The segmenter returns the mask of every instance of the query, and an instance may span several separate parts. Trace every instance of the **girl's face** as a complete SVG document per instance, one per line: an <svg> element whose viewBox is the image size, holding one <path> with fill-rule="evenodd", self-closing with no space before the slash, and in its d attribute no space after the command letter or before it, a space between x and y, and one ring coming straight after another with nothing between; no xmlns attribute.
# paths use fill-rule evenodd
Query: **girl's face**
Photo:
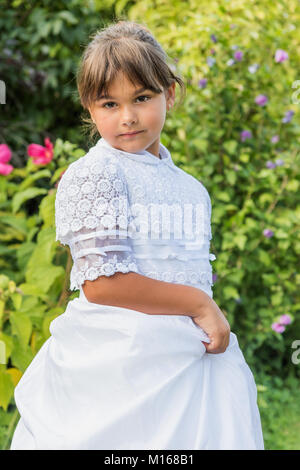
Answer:
<svg viewBox="0 0 300 470"><path fill-rule="evenodd" d="M146 150L159 158L159 152L160 134L164 125L167 110L174 104L175 96L175 84L174 82L168 90L158 94L146 89L141 90L141 85L134 87L124 74L119 73L117 77L111 84L108 91L108 97L102 97L93 103L89 110L90 114L96 125L100 135L113 147L126 152L133 153ZM124 134L128 133L138 131L138 133L130 136Z"/></svg>

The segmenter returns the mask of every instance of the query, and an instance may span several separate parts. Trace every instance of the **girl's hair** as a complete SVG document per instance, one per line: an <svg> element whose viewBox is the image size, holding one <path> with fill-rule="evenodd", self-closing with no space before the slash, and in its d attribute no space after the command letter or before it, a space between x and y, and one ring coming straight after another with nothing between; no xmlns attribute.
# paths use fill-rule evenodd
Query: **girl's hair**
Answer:
<svg viewBox="0 0 300 470"><path fill-rule="evenodd" d="M92 41L85 47L77 73L77 86L81 104L86 110L103 92L106 94L111 83L120 70L133 85L139 84L157 93L162 93L161 87L166 91L175 80L180 86L181 94L180 105L184 99L186 88L182 79L174 73L168 64L169 58L163 49L150 32L144 25L129 21L121 20L97 31L92 37ZM85 127L89 130L91 139L97 132L97 128L90 117L82 117L82 121L88 124ZM171 68L176 68L172 63Z"/></svg>

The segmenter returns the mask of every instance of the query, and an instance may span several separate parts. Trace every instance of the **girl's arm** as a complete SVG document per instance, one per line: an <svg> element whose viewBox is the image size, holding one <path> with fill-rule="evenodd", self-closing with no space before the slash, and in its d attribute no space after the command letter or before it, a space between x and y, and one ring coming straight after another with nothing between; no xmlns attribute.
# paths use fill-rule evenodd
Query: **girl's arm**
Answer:
<svg viewBox="0 0 300 470"><path fill-rule="evenodd" d="M201 308L208 304L211 299L208 294L199 289L181 284L175 284L168 282L156 280L134 272L129 272L125 274L118 272L113 275L108 277L102 276L94 281L90 281L86 280L82 287L85 295L88 301L94 303L116 306L136 310L147 314L170 315L179 315L196 316Z"/></svg>
<svg viewBox="0 0 300 470"><path fill-rule="evenodd" d="M230 338L230 326L223 313L215 302L210 296L200 289L180 284L175 284L153 279L134 272L122 273L118 272L109 277L101 276L94 281L90 281L86 280L82 287L85 295L89 302L108 305L117 306L139 311L147 314L170 315L186 315L192 317L194 323L202 328L209 337L210 343L202 341L208 353L217 354L225 352L229 344Z"/></svg>

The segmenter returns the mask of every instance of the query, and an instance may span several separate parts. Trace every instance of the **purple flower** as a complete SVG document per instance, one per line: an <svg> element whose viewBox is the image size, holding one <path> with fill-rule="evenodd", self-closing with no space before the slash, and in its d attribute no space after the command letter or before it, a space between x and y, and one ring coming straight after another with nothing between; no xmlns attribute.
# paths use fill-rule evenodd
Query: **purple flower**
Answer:
<svg viewBox="0 0 300 470"><path fill-rule="evenodd" d="M290 324L292 320L291 321L291 317L287 314L280 316L279 322L281 325L285 325Z"/></svg>
<svg viewBox="0 0 300 470"><path fill-rule="evenodd" d="M274 135L271 139L272 144L273 143L277 143L279 140L279 136L278 135Z"/></svg>
<svg viewBox="0 0 300 470"><path fill-rule="evenodd" d="M216 281L218 277L217 274L213 274L212 277L212 281L215 282Z"/></svg>
<svg viewBox="0 0 300 470"><path fill-rule="evenodd" d="M241 61L243 56L243 52L239 50L235 52L234 55L234 59L238 61Z"/></svg>
<svg viewBox="0 0 300 470"><path fill-rule="evenodd" d="M261 94L257 96L255 100L255 103L259 105L259 106L263 106L267 103L268 99L266 95Z"/></svg>
<svg viewBox="0 0 300 470"><path fill-rule="evenodd" d="M207 83L207 79L205 78L201 79L200 79L198 83L198 87L202 89L206 87Z"/></svg>
<svg viewBox="0 0 300 470"><path fill-rule="evenodd" d="M271 161L267 161L266 166L267 168L272 169L276 167L276 164Z"/></svg>
<svg viewBox="0 0 300 470"><path fill-rule="evenodd" d="M272 326L271 326L273 330L279 333L281 333L285 331L285 326L281 325L277 322L272 323Z"/></svg>
<svg viewBox="0 0 300 470"><path fill-rule="evenodd" d="M263 232L263 235L268 238L272 237L274 234L274 232L273 231L269 229L265 229Z"/></svg>
<svg viewBox="0 0 300 470"><path fill-rule="evenodd" d="M277 49L275 55L275 62L279 63L284 61L288 59L288 53L285 51L281 49Z"/></svg>
<svg viewBox="0 0 300 470"><path fill-rule="evenodd" d="M247 139L252 137L252 135L251 131L245 130L241 132L240 135L241 141L243 142Z"/></svg>
<svg viewBox="0 0 300 470"><path fill-rule="evenodd" d="M211 39L215 44L217 41L217 39L215 35L213 34L212 33L210 37Z"/></svg>
<svg viewBox="0 0 300 470"><path fill-rule="evenodd" d="M282 119L282 123L286 123L290 122L294 114L294 111L290 110L285 113L285 117Z"/></svg>
<svg viewBox="0 0 300 470"><path fill-rule="evenodd" d="M211 48L213 49L210 49L210 53L213 54L217 53L216 52L215 49Z"/></svg>
<svg viewBox="0 0 300 470"><path fill-rule="evenodd" d="M281 159L276 159L275 164L276 162L276 166L283 166L284 165L284 161Z"/></svg>

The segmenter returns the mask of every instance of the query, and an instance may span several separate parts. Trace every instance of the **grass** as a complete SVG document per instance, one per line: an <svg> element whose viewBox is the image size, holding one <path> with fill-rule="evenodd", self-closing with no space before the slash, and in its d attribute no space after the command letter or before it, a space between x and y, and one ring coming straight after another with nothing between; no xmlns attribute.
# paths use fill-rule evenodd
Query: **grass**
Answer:
<svg viewBox="0 0 300 470"><path fill-rule="evenodd" d="M284 381L277 377L275 378L265 378L263 383L256 379L258 386L258 403L260 411L265 445L265 450L300 450L300 411L299 388L299 379L291 378Z"/></svg>

